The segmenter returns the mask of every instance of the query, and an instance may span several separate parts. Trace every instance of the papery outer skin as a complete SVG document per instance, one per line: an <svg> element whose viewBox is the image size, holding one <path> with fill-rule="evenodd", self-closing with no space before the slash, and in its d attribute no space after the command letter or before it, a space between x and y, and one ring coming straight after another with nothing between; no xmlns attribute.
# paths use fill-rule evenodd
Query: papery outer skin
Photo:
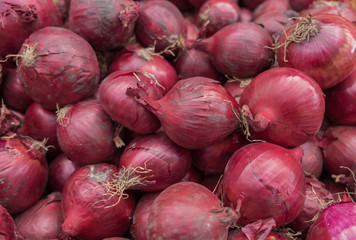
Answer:
<svg viewBox="0 0 356 240"><path fill-rule="evenodd" d="M31 140L19 137L15 137L7 140L0 140L0 176L2 187L0 190L0 204L7 209L10 214L16 214L21 212L28 208L37 202L41 197L46 185L48 177L48 167L45 155L45 151L42 149L37 150L33 149L29 151L30 147L34 142Z"/></svg>
<svg viewBox="0 0 356 240"><path fill-rule="evenodd" d="M148 239L153 240L169 240L173 239L178 240L191 239L202 240L204 239L219 240L227 239L229 225L233 224L233 220L226 222L221 220L230 216L225 212L214 212L214 210L221 209L220 201L211 191L197 183L189 182L182 182L170 186L159 194L153 203L149 214L147 234Z"/></svg>
<svg viewBox="0 0 356 240"><path fill-rule="evenodd" d="M253 18L254 20L259 17L265 13L277 10L290 10L291 8L288 0L267 0L269 1L265 1L256 8L253 12Z"/></svg>
<svg viewBox="0 0 356 240"><path fill-rule="evenodd" d="M80 168L70 177L63 190L62 195L62 209L65 220L62 226L63 231L62 234L67 237L75 237L81 240L98 240L107 237L123 235L129 228L133 214L135 205L135 199L131 192L126 199L121 199L117 204L118 196L114 196L110 199L104 186L101 184L113 178L113 174L117 173L118 169L114 165L102 163L101 164L87 165ZM107 208L104 206L110 206Z"/></svg>
<svg viewBox="0 0 356 240"><path fill-rule="evenodd" d="M1 240L21 240L23 239L18 232L16 228L16 226L12 217L2 205L0 205L0 232Z"/></svg>
<svg viewBox="0 0 356 240"><path fill-rule="evenodd" d="M99 102L95 100L80 101L74 105L67 106L63 111L66 111L63 119L57 118L57 138L62 151L74 162L80 165L92 164L102 162L107 162L109 158L115 153L114 133L115 129L114 124Z"/></svg>
<svg viewBox="0 0 356 240"><path fill-rule="evenodd" d="M179 146L168 138L165 133L155 133L153 134L147 135L133 139L126 147L120 159L119 169L123 168L127 169L140 167L148 170L148 173L138 173L139 177L145 178L141 181L145 184L134 186L131 189L147 191L157 191L162 190L171 185L180 181L185 176L189 169L192 161L190 151Z"/></svg>
<svg viewBox="0 0 356 240"><path fill-rule="evenodd" d="M69 29L86 39L95 49L106 50L117 48L123 45L131 36L133 34L135 23L139 15L139 7L136 2L129 0L71 0L68 19L69 23Z"/></svg>
<svg viewBox="0 0 356 240"><path fill-rule="evenodd" d="M304 201L305 185L305 179L303 171L299 163L302 155L302 150L298 148L291 150L286 149L277 145L269 143L253 143L243 147L235 152L226 166L222 182L224 198L224 202L227 206L231 206L241 214L238 224L245 225L254 222L258 220L273 217L277 227L288 223L295 219L302 209Z"/></svg>
<svg viewBox="0 0 356 240"><path fill-rule="evenodd" d="M338 239L356 239L356 203L350 202L352 203L339 203L333 204L326 208L318 219L316 220L308 231L307 240L321 239L325 240Z"/></svg>
<svg viewBox="0 0 356 240"><path fill-rule="evenodd" d="M60 107L88 98L93 94L98 84L100 74L98 62L94 51L90 45L83 38L69 30L57 27L47 27L37 31L29 36L25 41L19 53L27 49L26 44L32 48L37 43L34 53L36 57L34 65L29 67L25 66L21 60L19 61L18 74L22 84L29 96L44 107L54 110Z"/></svg>
<svg viewBox="0 0 356 240"><path fill-rule="evenodd" d="M318 145L318 140L315 138L299 146L303 149L304 153L301 164L304 171L307 176L313 176L317 178L319 178L322 172L323 168L323 155L321 149Z"/></svg>
<svg viewBox="0 0 356 240"><path fill-rule="evenodd" d="M246 104L252 114L253 119L248 121L250 125L249 129L253 139L263 140L286 147L296 147L313 138L318 132L321 126L323 120L325 109L325 104L324 95L317 83L309 76L297 69L285 68L275 68L265 71L257 76L252 81L245 89L240 99L240 105L242 109Z"/></svg>
<svg viewBox="0 0 356 240"><path fill-rule="evenodd" d="M309 41L306 40L301 43L297 43L293 42L288 45L286 54L284 45L277 49L277 59L280 67L288 67L298 69L304 72L313 78L319 84L322 89L326 89L334 86L341 82L354 71L356 64L356 35L356 27L350 22L340 16L332 14L320 14L311 17L318 29L317 35L310 37ZM278 44L286 43L286 36L291 35L296 25L302 20L297 20L290 28L286 29L286 33L280 37ZM286 58L287 62L284 61L284 55Z"/></svg>
<svg viewBox="0 0 356 240"><path fill-rule="evenodd" d="M19 215L15 218L15 222L19 232L23 236L27 239L54 239L58 238L61 230L61 226L64 221L61 206L61 194L58 192L53 192L38 202L33 206L24 212Z"/></svg>

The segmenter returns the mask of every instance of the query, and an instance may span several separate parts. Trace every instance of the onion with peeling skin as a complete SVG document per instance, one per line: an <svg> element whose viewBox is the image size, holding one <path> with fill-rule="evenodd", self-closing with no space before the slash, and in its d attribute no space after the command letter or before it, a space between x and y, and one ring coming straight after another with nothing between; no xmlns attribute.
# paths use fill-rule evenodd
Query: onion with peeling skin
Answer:
<svg viewBox="0 0 356 240"><path fill-rule="evenodd" d="M0 235L2 240L22 240L24 239L19 233L17 230L16 226L12 217L5 208L1 205L0 206Z"/></svg>

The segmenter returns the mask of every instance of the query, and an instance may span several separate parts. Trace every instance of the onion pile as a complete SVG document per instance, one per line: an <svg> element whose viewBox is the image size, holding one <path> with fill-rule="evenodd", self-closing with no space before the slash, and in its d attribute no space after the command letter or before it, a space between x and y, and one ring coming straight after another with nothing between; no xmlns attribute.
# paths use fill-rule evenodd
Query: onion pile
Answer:
<svg viewBox="0 0 356 240"><path fill-rule="evenodd" d="M13 219L6 209L1 205L0 206L0 236L4 236L6 237L1 237L6 240L9 239L14 240L18 240L23 239L22 237L17 230Z"/></svg>

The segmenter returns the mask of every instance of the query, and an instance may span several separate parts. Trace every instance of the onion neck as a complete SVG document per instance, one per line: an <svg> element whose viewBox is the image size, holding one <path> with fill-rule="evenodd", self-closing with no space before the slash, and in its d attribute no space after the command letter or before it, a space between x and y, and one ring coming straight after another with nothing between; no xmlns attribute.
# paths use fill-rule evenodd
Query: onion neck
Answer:
<svg viewBox="0 0 356 240"><path fill-rule="evenodd" d="M214 47L214 40L213 35L212 37L204 39L198 39L194 45L194 49L195 48L202 51L207 52L207 53L212 52L212 51Z"/></svg>
<svg viewBox="0 0 356 240"><path fill-rule="evenodd" d="M260 132L266 130L270 123L270 118L269 120L268 115L270 115L267 111L263 112L259 112L254 116L247 105L243 105L241 112L243 117L247 122L250 127L256 132Z"/></svg>

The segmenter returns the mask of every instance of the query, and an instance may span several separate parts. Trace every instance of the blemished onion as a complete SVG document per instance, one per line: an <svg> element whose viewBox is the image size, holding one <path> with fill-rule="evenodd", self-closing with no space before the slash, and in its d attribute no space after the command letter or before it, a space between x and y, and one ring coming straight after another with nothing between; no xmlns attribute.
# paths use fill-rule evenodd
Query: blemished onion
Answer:
<svg viewBox="0 0 356 240"><path fill-rule="evenodd" d="M0 190L0 204L6 208L10 214L16 214L21 212L33 205L40 199L47 183L48 175L48 165L46 159L46 147L44 146L44 142L39 142L29 138L30 137L12 136L0 141L0 176L2 187Z"/></svg>
<svg viewBox="0 0 356 240"><path fill-rule="evenodd" d="M33 101L22 86L20 80L17 75L17 73L15 69L7 69L6 73L4 77L4 80L1 85L1 95L5 102L7 106L11 108L12 109L24 112L33 102Z"/></svg>
<svg viewBox="0 0 356 240"><path fill-rule="evenodd" d="M240 99L241 112L242 118L246 117L247 123L244 124L249 130L253 139L263 140L286 147L296 147L315 137L321 126L324 117L325 107L324 95L319 86L311 77L299 70L290 68L275 68L265 71L257 76L252 81L245 89Z"/></svg>
<svg viewBox="0 0 356 240"><path fill-rule="evenodd" d="M230 79L226 81L223 85L226 90L233 96L238 103L239 103L241 96L244 90L252 80L252 78L247 78L249 79Z"/></svg>
<svg viewBox="0 0 356 240"><path fill-rule="evenodd" d="M306 9L315 1L317 0L289 0L289 2L291 6L292 9L299 12L300 11L304 9Z"/></svg>
<svg viewBox="0 0 356 240"><path fill-rule="evenodd" d="M143 195L136 205L133 217L132 224L130 228L130 232L132 236L135 240L148 240L146 232L147 232L148 219L150 210L153 203L153 202L159 194L161 192L156 192L154 193L147 193Z"/></svg>
<svg viewBox="0 0 356 240"><path fill-rule="evenodd" d="M273 53L270 47L272 46L273 39L266 30L256 24L249 22L239 22L237 23L231 24L221 29L209 38L204 39L197 43L196 47L205 51L210 55L213 64L220 73L227 75L242 78L252 77L258 74L270 66Z"/></svg>
<svg viewBox="0 0 356 240"><path fill-rule="evenodd" d="M252 11L246 8L240 8L240 21L243 22L251 22L252 20L252 13L253 15Z"/></svg>
<svg viewBox="0 0 356 240"><path fill-rule="evenodd" d="M230 232L229 231L229 235L227 240L249 240L252 238L249 238L243 231L239 231L235 230ZM267 236L263 236L264 238L262 239L267 240L290 240L292 239L287 236L277 232L269 232Z"/></svg>
<svg viewBox="0 0 356 240"><path fill-rule="evenodd" d="M164 87L166 91L170 90L177 81L177 74L175 70L172 66L167 60L160 56L153 53L154 49L150 48L143 48L138 45L133 45L129 46L126 46L126 50L119 53L110 66L109 74L120 70L130 70L134 69L139 71L148 73L153 75L159 84L160 84Z"/></svg>
<svg viewBox="0 0 356 240"><path fill-rule="evenodd" d="M313 78L319 84L322 89L326 89L334 86L343 81L346 77L352 73L356 65L356 53L354 49L356 46L356 28L351 22L340 16L332 14L320 14L313 16L303 17L296 21L291 27L287 29L285 34L282 34L278 43L277 60L280 67L289 67L301 70Z"/></svg>
<svg viewBox="0 0 356 240"><path fill-rule="evenodd" d="M304 201L305 187L305 177L300 162L303 153L301 148L287 149L277 145L269 143L251 143L237 150L230 159L225 169L222 181L223 196L226 206L230 206L241 214L238 223L244 225L263 219L273 218L277 227L288 223L292 221L298 216L302 209Z"/></svg>
<svg viewBox="0 0 356 240"><path fill-rule="evenodd" d="M191 239L209 239L214 240L223 239L227 239L228 233L228 229L236 220L236 214L231 208L222 208L219 200L211 191L199 184L191 182L182 182L172 185L160 193L154 201L151 207L148 220L147 235L148 239L152 240Z"/></svg>
<svg viewBox="0 0 356 240"><path fill-rule="evenodd" d="M132 181L130 178L141 178L143 183L131 186L131 189L147 191L160 191L171 185L180 181L187 173L191 164L191 155L190 151L181 147L170 140L166 135L167 134L161 132L142 136L134 139L127 145L120 159L119 168L127 171L128 179L127 185Z"/></svg>
<svg viewBox="0 0 356 240"><path fill-rule="evenodd" d="M193 48L194 49L187 50L181 53L175 61L174 66L178 75L178 79L184 79L197 76L211 78L220 81L224 80L222 74L217 71L213 65L208 54L200 50Z"/></svg>
<svg viewBox="0 0 356 240"><path fill-rule="evenodd" d="M332 120L334 122L339 124L352 125L356 125L356 71L355 71L350 75L343 81L339 84L332 88L325 90L326 97L325 101L326 107L326 111L325 113L328 119Z"/></svg>
<svg viewBox="0 0 356 240"><path fill-rule="evenodd" d="M0 136L7 135L12 135L12 133L18 131L21 126L22 126L23 122L22 114L17 112L13 110L8 109L4 103L2 101L0 111Z"/></svg>
<svg viewBox="0 0 356 240"><path fill-rule="evenodd" d="M64 220L61 208L61 194L58 192L53 192L38 202L33 206L22 213L15 218L15 223L19 232L24 238L29 239L57 239L61 230L61 226Z"/></svg>
<svg viewBox="0 0 356 240"><path fill-rule="evenodd" d="M144 47L154 46L155 51L162 52L160 51L167 52L167 50L174 51L179 50L184 48L184 38L186 34L186 27L184 17L177 7L172 3L168 1L162 1L158 0L156 1L148 1L144 3L140 10L138 19L136 23L135 32L137 41Z"/></svg>
<svg viewBox="0 0 356 240"><path fill-rule="evenodd" d="M215 33L222 28L230 24L234 23L238 21L240 17L240 9L237 3L231 0L208 0L203 4L199 10L197 19L197 23L200 28L200 36L209 37Z"/></svg>
<svg viewBox="0 0 356 240"><path fill-rule="evenodd" d="M58 155L49 165L49 175L48 184L49 188L51 191L55 191L62 192L64 186L66 182L75 170L77 170L80 166L74 162L69 159L66 155L62 153L62 154Z"/></svg>
<svg viewBox="0 0 356 240"><path fill-rule="evenodd" d="M161 98L164 94L165 91L163 87L150 76L133 70L124 70L122 71L117 71L112 73L106 78L103 81L100 85L99 92L99 102L108 114L114 121L118 122L127 128L135 132L143 134L148 134L158 130L161 124L155 115L150 112L134 100L125 94L126 90L131 87L136 87L138 82L145 89L152 98L157 99Z"/></svg>
<svg viewBox="0 0 356 240"><path fill-rule="evenodd" d="M193 48L194 45L196 40L199 38L199 30L197 26L191 21L187 19L187 16L185 19L186 28L185 43L187 49L189 49Z"/></svg>
<svg viewBox="0 0 356 240"><path fill-rule="evenodd" d="M129 88L126 94L134 98L138 101L144 100L140 103L153 113L160 119L163 129L169 138L182 147L190 149L198 149L213 144L222 140L238 128L237 113L238 105L234 98L228 93L218 81L202 77L193 77L188 79L180 80L161 100L154 100L150 94L145 91L145 89L139 86L136 88Z"/></svg>
<svg viewBox="0 0 356 240"><path fill-rule="evenodd" d="M12 217L5 208L1 205L0 206L0 236L2 236L1 239L6 240L22 240L23 238L19 233L17 230L16 226Z"/></svg>
<svg viewBox="0 0 356 240"><path fill-rule="evenodd" d="M207 146L203 148L199 149L192 150L192 157L194 166L195 166L202 171L207 174L217 174L215 175L222 174L224 171L225 167L231 156L236 150L247 144L244 134L231 134L223 140L212 145Z"/></svg>
<svg viewBox="0 0 356 240"><path fill-rule="evenodd" d="M38 102L44 107L55 110L57 106L61 107L82 100L91 96L94 92L98 84L100 72L98 62L94 51L90 45L83 38L69 30L57 27L47 27L39 30L30 35L25 41L18 55L16 55L18 67L18 75L23 86L28 94L34 101ZM61 41L60 45L56 44Z"/></svg>
<svg viewBox="0 0 356 240"><path fill-rule="evenodd" d="M45 0L0 0L0 21L2 25L2 29L0 32L1 43L0 44L0 55L5 56L8 54L17 54L25 39L32 33L39 29L49 26L62 26L62 19L61 14L53 1Z"/></svg>
<svg viewBox="0 0 356 240"><path fill-rule="evenodd" d="M130 38L134 31L135 24L138 17L139 7L137 3L131 0L108 0L104 1L98 0L71 0L68 19L69 23L69 29L86 39L95 49L106 50L114 49L123 45Z"/></svg>
<svg viewBox="0 0 356 240"><path fill-rule="evenodd" d="M323 168L323 154L320 147L319 146L319 142L316 138L312 138L314 139L308 141L300 146L303 150L304 153L301 164L304 171L307 176L312 176L316 178L319 178L322 172Z"/></svg>
<svg viewBox="0 0 356 240"><path fill-rule="evenodd" d="M80 168L75 171L68 180L64 187L62 194L62 209L65 221L62 225L62 232L59 237L62 239L72 239L74 238L92 240L101 239L114 236L121 236L129 229L135 206L135 199L133 194L125 191L124 195L117 195L117 189L111 184L111 180L115 179L119 169L113 165L105 163L100 163L93 165L87 165Z"/></svg>
<svg viewBox="0 0 356 240"><path fill-rule="evenodd" d="M79 102L77 104L64 107L57 112L57 137L61 150L74 162L80 165L91 164L102 162L107 162L110 157L114 154L116 148L114 138L115 126L108 114L104 110L97 100L88 100Z"/></svg>
<svg viewBox="0 0 356 240"><path fill-rule="evenodd" d="M185 176L181 179L182 182L186 181L188 182L192 182L201 183L204 177L204 173L192 165Z"/></svg>
<svg viewBox="0 0 356 240"><path fill-rule="evenodd" d="M254 9L253 14L253 19L255 19L268 12L278 10L284 11L292 9L291 8L288 0L267 0L269 1L265 1L256 8Z"/></svg>

